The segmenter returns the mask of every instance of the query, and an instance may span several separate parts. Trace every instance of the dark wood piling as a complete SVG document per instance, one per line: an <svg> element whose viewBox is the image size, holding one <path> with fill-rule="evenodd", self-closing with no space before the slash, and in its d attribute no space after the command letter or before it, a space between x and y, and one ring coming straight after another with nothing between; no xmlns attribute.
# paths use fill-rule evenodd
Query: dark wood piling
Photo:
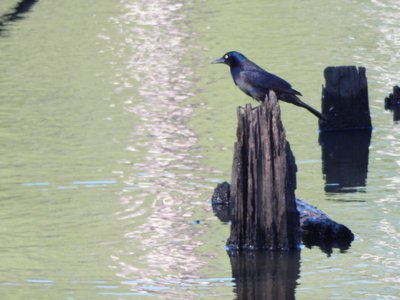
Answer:
<svg viewBox="0 0 400 300"><path fill-rule="evenodd" d="M398 86L394 86L393 88L393 92L387 97L385 99L385 109L393 112L393 120L397 122L398 121L400 120L400 87Z"/></svg>
<svg viewBox="0 0 400 300"><path fill-rule="evenodd" d="M358 129L372 129L368 96L368 89L366 73L366 69L363 67L356 68L355 66L339 66L337 67L327 67L324 72L325 84L322 89L322 112L329 120L329 122L320 121L319 126L321 131L351 130Z"/></svg>
<svg viewBox="0 0 400 300"><path fill-rule="evenodd" d="M326 181L325 188L326 192L358 192L360 187L366 186L369 147L371 136L372 126L369 107L368 90L366 71L364 67L347 66L327 67L324 72L325 84L322 89L322 113L326 115L329 120L328 122L319 121L320 131L319 142L322 148L323 172Z"/></svg>
<svg viewBox="0 0 400 300"><path fill-rule="evenodd" d="M227 242L228 248L232 250L286 250L298 248L299 240L299 217L296 207L295 191L296 185L296 164L289 144L286 140L285 132L280 117L280 111L276 96L272 91L260 106L253 110L249 103L244 110L238 108L238 115L237 141L234 147L234 154L231 183L231 234Z"/></svg>
<svg viewBox="0 0 400 300"><path fill-rule="evenodd" d="M400 87L398 86L394 86L393 88L393 92L389 94L389 96L385 98L385 109L389 109L390 110L396 107L396 106L400 106Z"/></svg>

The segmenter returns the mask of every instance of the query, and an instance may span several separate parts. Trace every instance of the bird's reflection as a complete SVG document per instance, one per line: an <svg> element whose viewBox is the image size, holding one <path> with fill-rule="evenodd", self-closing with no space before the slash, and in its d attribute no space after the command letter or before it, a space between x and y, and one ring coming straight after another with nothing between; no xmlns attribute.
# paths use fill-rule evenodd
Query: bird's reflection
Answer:
<svg viewBox="0 0 400 300"><path fill-rule="evenodd" d="M371 130L355 130L353 131L327 132L322 132L319 137L319 142L322 149L323 173L325 177L325 191L335 193L349 193L361 191L360 187L366 187L366 182L368 169L369 147L371 139Z"/></svg>
<svg viewBox="0 0 400 300"><path fill-rule="evenodd" d="M235 292L238 299L267 299L286 300L295 299L295 291L300 272L300 251L288 252L275 252L271 251L265 252L261 252L241 253L228 251L232 269L232 276L235 282Z"/></svg>
<svg viewBox="0 0 400 300"><path fill-rule="evenodd" d="M23 0L19 2L18 2L16 6L13 8L12 12L7 13L1 16L0 17L0 37L6 26L9 23L23 18L23 15L27 12L31 10L31 9L38 0Z"/></svg>

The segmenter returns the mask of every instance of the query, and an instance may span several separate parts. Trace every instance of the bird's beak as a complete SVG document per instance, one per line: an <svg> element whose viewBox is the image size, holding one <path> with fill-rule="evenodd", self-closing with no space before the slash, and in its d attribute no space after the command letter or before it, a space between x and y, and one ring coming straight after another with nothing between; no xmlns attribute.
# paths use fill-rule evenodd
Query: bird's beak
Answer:
<svg viewBox="0 0 400 300"><path fill-rule="evenodd" d="M224 58L219 58L211 62L211 64L225 63L225 62Z"/></svg>

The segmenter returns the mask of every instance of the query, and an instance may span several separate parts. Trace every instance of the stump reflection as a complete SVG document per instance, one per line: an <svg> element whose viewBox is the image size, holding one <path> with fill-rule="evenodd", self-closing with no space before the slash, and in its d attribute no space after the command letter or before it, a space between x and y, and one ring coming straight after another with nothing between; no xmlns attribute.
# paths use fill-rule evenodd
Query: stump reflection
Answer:
<svg viewBox="0 0 400 300"><path fill-rule="evenodd" d="M232 276L236 282L235 292L237 295L237 299L267 299L286 300L295 299L295 291L300 273L300 251L280 252L269 251L261 252L254 252L240 253L236 252L228 252L230 259L232 270Z"/></svg>
<svg viewBox="0 0 400 300"><path fill-rule="evenodd" d="M322 149L322 156L323 164L322 171L325 177L325 191L336 193L350 193L360 191L360 187L366 187L366 182L368 169L369 149L371 138L371 130L355 130L353 131L327 132L321 132L319 139L319 143Z"/></svg>

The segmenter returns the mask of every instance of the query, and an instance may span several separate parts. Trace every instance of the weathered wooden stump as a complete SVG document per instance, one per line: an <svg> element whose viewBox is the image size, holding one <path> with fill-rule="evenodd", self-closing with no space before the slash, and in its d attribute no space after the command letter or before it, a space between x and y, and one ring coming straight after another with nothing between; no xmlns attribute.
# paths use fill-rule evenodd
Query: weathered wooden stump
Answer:
<svg viewBox="0 0 400 300"><path fill-rule="evenodd" d="M329 123L320 120L319 125L321 131L343 130L366 129L372 129L368 96L368 88L366 74L366 69L363 67L356 68L355 66L341 66L337 67L329 67L324 70L325 86L322 90L322 113L329 119Z"/></svg>
<svg viewBox="0 0 400 300"><path fill-rule="evenodd" d="M253 110L248 103L243 112L239 107L238 114L237 141L234 147L234 154L231 184L231 204L232 211L231 234L227 242L228 249L237 250L282 250L297 249L299 242L299 216L296 208L295 195L294 191L296 187L296 167L294 157L286 140L285 133L280 116L280 110L275 94L271 91L262 104Z"/></svg>
<svg viewBox="0 0 400 300"><path fill-rule="evenodd" d="M323 172L326 180L325 189L328 192L356 192L360 186L365 186L366 182L368 166L368 156L372 127L369 107L368 88L365 67L345 66L329 67L324 70L325 86L322 90L322 113L328 117L329 122L319 122L320 132L319 142L322 148Z"/></svg>

